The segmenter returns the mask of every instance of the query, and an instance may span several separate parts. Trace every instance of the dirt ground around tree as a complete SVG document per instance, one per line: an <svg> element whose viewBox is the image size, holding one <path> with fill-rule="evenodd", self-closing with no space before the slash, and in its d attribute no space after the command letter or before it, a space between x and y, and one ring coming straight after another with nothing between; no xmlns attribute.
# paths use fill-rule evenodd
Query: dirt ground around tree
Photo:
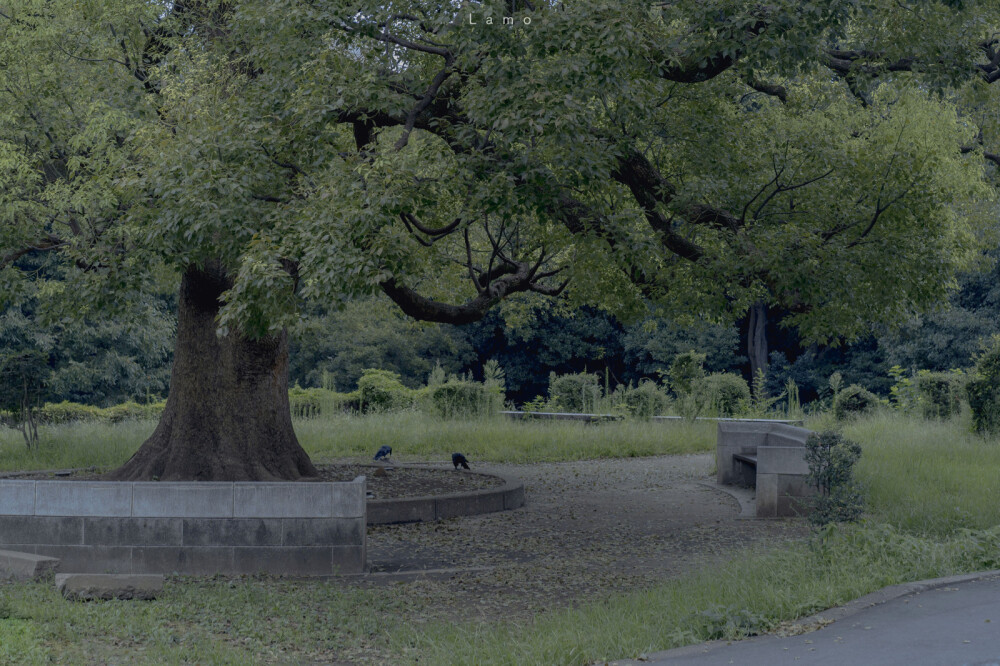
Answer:
<svg viewBox="0 0 1000 666"><path fill-rule="evenodd" d="M703 484L712 481L713 455L697 455L529 464L479 464L474 470L518 477L525 483L526 505L518 510L437 522L368 527L368 552L373 574L348 584L373 585L406 583L412 592L432 600L438 617L473 620L517 619L622 592L637 590L734 557L748 545L774 545L807 535L808 528L802 519L760 520L739 518L740 505L732 496ZM412 571L428 571L427 575L407 576Z"/></svg>

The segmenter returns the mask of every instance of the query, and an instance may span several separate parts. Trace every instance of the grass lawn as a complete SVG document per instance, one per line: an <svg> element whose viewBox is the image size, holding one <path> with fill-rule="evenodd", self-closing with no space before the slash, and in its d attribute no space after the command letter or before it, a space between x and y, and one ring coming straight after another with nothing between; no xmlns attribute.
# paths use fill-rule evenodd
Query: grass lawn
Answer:
<svg viewBox="0 0 1000 666"><path fill-rule="evenodd" d="M561 421L517 421L504 417L486 420L442 421L415 411L372 416L338 416L297 421L294 426L300 442L314 460L347 457L370 459L383 443L391 445L396 460L449 460L452 452L461 451L472 461L513 462L559 461L704 452L715 449L715 426L713 422L640 422L632 421L595 424ZM35 451L26 451L20 432L0 428L0 471L89 467L112 467L122 464L152 432L156 424L151 421L130 421L117 424L86 423L46 426L39 428L42 444Z"/></svg>
<svg viewBox="0 0 1000 666"><path fill-rule="evenodd" d="M861 525L837 528L783 550L748 554L728 565L707 569L688 578L542 615L524 624L457 622L443 617L418 583L363 589L330 582L296 582L271 579L173 579L163 599L148 603L64 603L48 584L0 585L0 662L93 661L264 663L338 659L395 663L464 664L584 664L603 659L627 657L711 638L746 635L848 600L893 583L1000 566L1000 506L996 505L999 443L968 434L968 424L960 420L942 424L883 413L845 426L845 434L863 444L864 453L857 473L869 501L867 518ZM391 443L400 457L441 458L458 449L479 460L533 461L704 451L714 447L713 424L622 424L598 425L505 422L432 424L414 413L377 418L302 421L295 426L304 445L316 459L368 454L383 443ZM153 426L149 422L112 426L81 426L46 429L40 454L26 455L16 433L0 433L0 469L115 465L129 455Z"/></svg>

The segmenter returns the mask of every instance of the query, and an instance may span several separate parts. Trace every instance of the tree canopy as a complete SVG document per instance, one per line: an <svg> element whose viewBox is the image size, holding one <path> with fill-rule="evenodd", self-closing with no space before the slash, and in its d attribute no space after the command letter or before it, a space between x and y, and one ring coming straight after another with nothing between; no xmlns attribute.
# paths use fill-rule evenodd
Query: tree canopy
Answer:
<svg viewBox="0 0 1000 666"><path fill-rule="evenodd" d="M737 0L429 2L424 0L114 1L12 0L0 9L0 288L8 301L32 295L54 313L129 310L155 285L180 282L178 340L168 404L146 476L193 453L194 437L219 443L235 465L262 436L290 447L242 469L187 463L220 476L314 473L294 439L287 413L287 342L284 332L305 299L333 305L380 290L412 318L459 324L475 322L503 300L562 296L570 305L593 303L619 314L640 316L650 304L692 320L715 320L774 309L808 341L857 336L876 322L896 322L945 298L959 271L975 264L996 225L987 170L997 163L996 82L1000 76L997 2L850 0L743 2ZM62 263L62 279L38 281L30 267L42 255ZM232 418L240 405L261 403L258 424ZM296 450L294 464L267 468Z"/></svg>
<svg viewBox="0 0 1000 666"><path fill-rule="evenodd" d="M280 329L295 311L295 296L333 302L379 288L416 318L455 322L478 320L497 301L520 292L558 293L569 278L568 297L626 312L644 297L700 317L742 312L757 299L781 304L809 339L855 334L873 320L895 319L943 297L955 270L969 264L982 237L983 162L971 148L982 135L958 104L993 91L942 98L940 86L978 68L989 81L997 74L983 8L935 3L776 2L768 4L677 2L484 3L358 2L177 3L163 6L122 2L66 5L18 0L2 16L0 155L4 232L0 254L7 292L17 284L16 260L29 251L58 250L75 265L74 298L84 292L103 301L138 287L145 269L164 263L177 269L218 259L234 277L221 324L259 334ZM485 17L514 16L514 26L485 25Z"/></svg>

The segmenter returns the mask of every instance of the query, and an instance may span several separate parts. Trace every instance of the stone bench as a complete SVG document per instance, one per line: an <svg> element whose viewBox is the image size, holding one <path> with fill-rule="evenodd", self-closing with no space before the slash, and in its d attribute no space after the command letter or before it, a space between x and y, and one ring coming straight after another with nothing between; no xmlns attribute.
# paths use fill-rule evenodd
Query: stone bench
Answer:
<svg viewBox="0 0 1000 666"><path fill-rule="evenodd" d="M352 482L126 482L43 480L0 480L0 548L60 558L62 571L80 573L152 574L182 573L195 575L268 573L305 576L364 572L366 565L366 483L363 475Z"/></svg>
<svg viewBox="0 0 1000 666"><path fill-rule="evenodd" d="M721 485L742 485L756 487L756 517L778 517L803 515L806 511L804 500L815 491L806 481L808 466L804 459L806 438L811 434L807 429L780 423L755 421L720 421L718 425L717 446L717 482Z"/></svg>

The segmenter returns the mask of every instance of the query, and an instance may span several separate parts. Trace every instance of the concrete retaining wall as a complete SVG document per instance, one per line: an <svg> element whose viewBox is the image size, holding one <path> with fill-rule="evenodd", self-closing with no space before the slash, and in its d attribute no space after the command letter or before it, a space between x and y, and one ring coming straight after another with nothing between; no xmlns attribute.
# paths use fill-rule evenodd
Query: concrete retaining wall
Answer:
<svg viewBox="0 0 1000 666"><path fill-rule="evenodd" d="M468 492L444 495L380 500L369 500L367 520L369 525L430 521L516 509L524 505L525 495L523 483L519 479L505 478L505 485Z"/></svg>
<svg viewBox="0 0 1000 666"><path fill-rule="evenodd" d="M121 482L0 480L0 548L61 558L61 571L85 573L281 574L310 575L362 572L366 563L366 478L362 476L349 483L281 482Z"/></svg>

